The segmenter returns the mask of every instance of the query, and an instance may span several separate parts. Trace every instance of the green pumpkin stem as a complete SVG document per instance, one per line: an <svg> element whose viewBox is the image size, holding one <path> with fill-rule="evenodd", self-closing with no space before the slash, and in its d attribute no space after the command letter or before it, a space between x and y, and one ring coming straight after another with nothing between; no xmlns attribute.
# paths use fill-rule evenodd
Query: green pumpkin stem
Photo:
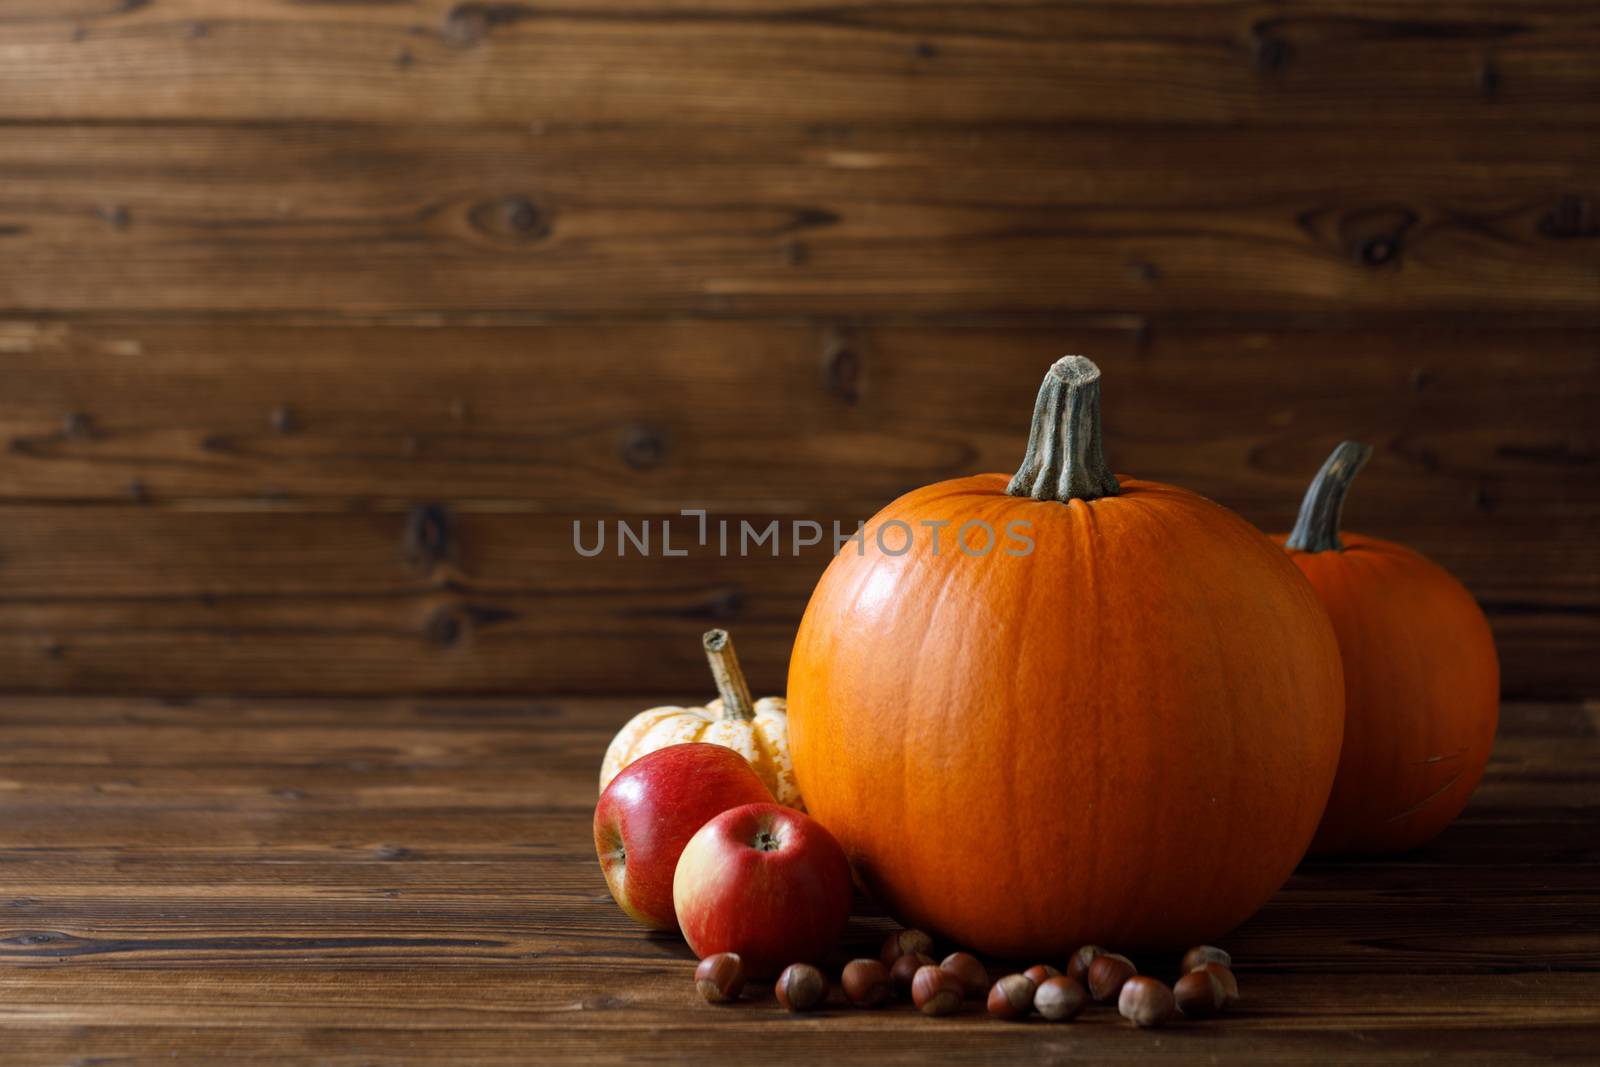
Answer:
<svg viewBox="0 0 1600 1067"><path fill-rule="evenodd" d="M731 637L724 629L714 629L704 633L702 641L710 668L722 701L722 721L748 721L754 718L754 703L746 680L737 660Z"/></svg>
<svg viewBox="0 0 1600 1067"><path fill-rule="evenodd" d="M1308 488L1301 505L1295 525L1285 544L1286 548L1305 552L1344 551L1344 546L1340 538L1341 515L1346 495L1355 477L1371 456L1371 447L1359 442L1347 440L1339 444L1329 456Z"/></svg>
<svg viewBox="0 0 1600 1067"><path fill-rule="evenodd" d="M1102 450L1100 369L1086 357L1071 355L1058 360L1048 371L1038 393L1024 461L1006 488L1009 495L1065 503L1075 500L1089 501L1120 494L1120 485L1106 461Z"/></svg>

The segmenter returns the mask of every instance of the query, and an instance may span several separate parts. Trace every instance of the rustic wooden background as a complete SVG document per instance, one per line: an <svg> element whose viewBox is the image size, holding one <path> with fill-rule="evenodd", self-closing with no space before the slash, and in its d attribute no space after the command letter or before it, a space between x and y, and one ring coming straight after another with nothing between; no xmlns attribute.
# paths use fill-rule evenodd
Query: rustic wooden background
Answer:
<svg viewBox="0 0 1600 1067"><path fill-rule="evenodd" d="M1016 464L1039 373L1064 351L1090 353L1107 370L1108 449L1118 469L1195 487L1270 528L1286 528L1303 484L1334 442L1355 435L1379 450L1347 512L1351 528L1412 543L1458 573L1482 600L1499 636L1508 695L1550 698L1600 693L1600 10L1573 2L1016 3L904 0L590 0L578 5L321 0L0 0L0 689L132 693L344 694L646 691L709 695L695 637L711 620L733 628L759 691L779 688L793 627L824 557L579 560L569 547L572 517L667 514L696 505L724 515L856 519L916 483Z"/></svg>

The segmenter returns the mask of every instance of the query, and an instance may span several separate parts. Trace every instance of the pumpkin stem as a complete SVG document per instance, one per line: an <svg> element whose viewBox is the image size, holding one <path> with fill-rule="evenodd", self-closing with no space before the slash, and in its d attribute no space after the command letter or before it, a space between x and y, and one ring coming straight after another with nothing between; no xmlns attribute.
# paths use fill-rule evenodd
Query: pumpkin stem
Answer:
<svg viewBox="0 0 1600 1067"><path fill-rule="evenodd" d="M1047 373L1038 393L1025 458L1007 488L1008 495L1066 503L1075 499L1087 501L1120 494L1120 486L1102 452L1100 369L1088 358L1071 354L1055 362Z"/></svg>
<svg viewBox="0 0 1600 1067"><path fill-rule="evenodd" d="M1344 546L1339 536L1343 503L1353 480L1372 454L1371 446L1348 440L1339 444L1329 456L1308 488L1301 505L1295 525L1285 544L1286 548L1306 552L1343 551Z"/></svg>
<svg viewBox="0 0 1600 1067"><path fill-rule="evenodd" d="M703 635L703 647L722 701L722 720L727 721L748 721L754 718L754 703L747 683L736 657L731 637L724 629L712 629Z"/></svg>

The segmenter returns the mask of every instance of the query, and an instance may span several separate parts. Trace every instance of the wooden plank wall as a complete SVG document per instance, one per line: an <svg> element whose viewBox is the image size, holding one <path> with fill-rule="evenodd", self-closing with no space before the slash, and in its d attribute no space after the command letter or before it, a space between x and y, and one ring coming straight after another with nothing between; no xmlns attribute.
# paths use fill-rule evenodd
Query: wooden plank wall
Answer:
<svg viewBox="0 0 1600 1067"><path fill-rule="evenodd" d="M705 692L695 635L713 620L733 627L759 690L779 688L792 630L826 552L740 560L576 557L572 519L659 516L696 506L723 516L854 521L902 490L943 476L1015 466L1038 374L1063 351L1090 353L1107 370L1108 448L1118 469L1194 487L1271 529L1287 526L1304 481L1335 441L1357 435L1379 448L1347 512L1350 527L1409 542L1456 571L1482 600L1499 635L1508 694L1546 697L1600 694L1600 15L1592 5L1541 2L1057 3L592 0L581 5L263 0L10 0L0 4L0 504L0 689L160 693Z"/></svg>

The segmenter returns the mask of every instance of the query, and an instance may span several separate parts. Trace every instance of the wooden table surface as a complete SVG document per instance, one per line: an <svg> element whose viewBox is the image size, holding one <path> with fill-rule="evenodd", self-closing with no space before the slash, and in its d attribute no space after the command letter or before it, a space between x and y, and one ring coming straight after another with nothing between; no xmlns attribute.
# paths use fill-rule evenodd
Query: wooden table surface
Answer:
<svg viewBox="0 0 1600 1067"><path fill-rule="evenodd" d="M1432 846L1394 862L1308 864L1260 914L1222 943L1235 954L1244 1000L1235 1014L1217 1021L1136 1033L1100 1010L1071 1025L994 1023L972 1009L951 1020L926 1020L907 1009L788 1017L766 993L736 1007L710 1008L695 996L687 947L633 926L607 897L589 836L597 765L609 735L641 701L262 701L14 698L0 702L0 1053L5 1063L278 1062L292 1058L331 1063L471 1061L927 1062L1177 1058L1228 1061L1418 1060L1441 1054L1481 1062L1595 1055L1600 1048L1600 806L1600 706L1508 705L1490 772L1467 813ZM846 950L872 946L891 923L878 916L853 919Z"/></svg>

